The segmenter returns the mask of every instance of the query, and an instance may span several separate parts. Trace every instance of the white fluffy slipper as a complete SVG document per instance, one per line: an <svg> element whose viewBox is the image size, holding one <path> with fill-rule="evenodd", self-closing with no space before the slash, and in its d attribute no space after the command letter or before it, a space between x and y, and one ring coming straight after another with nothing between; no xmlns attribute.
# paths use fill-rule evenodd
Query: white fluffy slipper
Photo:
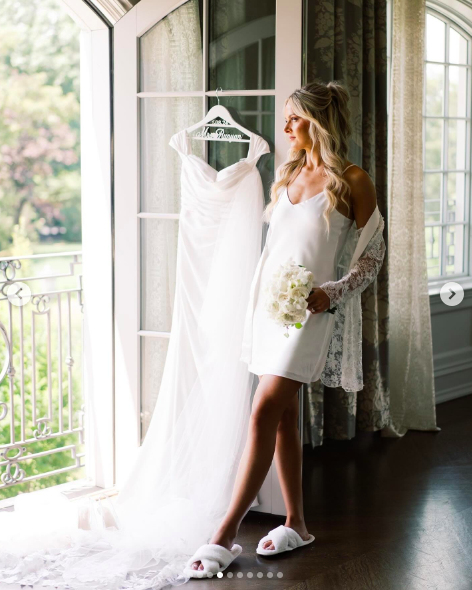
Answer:
<svg viewBox="0 0 472 590"><path fill-rule="evenodd" d="M284 525L280 525L272 530L265 536L259 542L256 552L261 555L273 555L292 550L299 547L306 545L312 542L316 538L310 534L310 538L306 541L293 529ZM273 550L263 548L263 544L270 539L274 546Z"/></svg>
<svg viewBox="0 0 472 590"><path fill-rule="evenodd" d="M188 561L184 570L184 575L193 578L206 578L210 572L214 575L225 570L230 564L242 551L242 547L237 544L233 544L231 551L220 545L216 544L205 544L200 547ZM196 561L201 561L204 567L204 570L192 569L191 565Z"/></svg>

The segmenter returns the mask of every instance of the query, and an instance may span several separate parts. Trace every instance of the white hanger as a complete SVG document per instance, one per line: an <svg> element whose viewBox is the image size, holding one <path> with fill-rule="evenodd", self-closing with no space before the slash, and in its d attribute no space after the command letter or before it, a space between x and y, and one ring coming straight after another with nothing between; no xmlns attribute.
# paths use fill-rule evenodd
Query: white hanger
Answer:
<svg viewBox="0 0 472 590"><path fill-rule="evenodd" d="M189 133L202 126L207 126L200 134L196 134L190 137L194 139L212 141L246 142L250 142L250 137L253 133L235 121L226 107L219 104L218 87L216 93L218 104L212 107L201 121L187 128L185 132ZM237 128L245 134L249 136L249 139L244 139L238 134L225 133L225 129L230 127ZM210 127L216 127L217 131L207 132ZM220 118L221 122L209 123L211 121ZM220 86L219 90L223 91Z"/></svg>

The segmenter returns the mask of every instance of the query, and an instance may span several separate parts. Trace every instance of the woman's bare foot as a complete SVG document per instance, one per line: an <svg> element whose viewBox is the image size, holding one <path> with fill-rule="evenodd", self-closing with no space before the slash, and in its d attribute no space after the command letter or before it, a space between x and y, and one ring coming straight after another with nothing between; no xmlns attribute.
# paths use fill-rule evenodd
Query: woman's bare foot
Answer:
<svg viewBox="0 0 472 590"><path fill-rule="evenodd" d="M284 526L291 528L297 532L305 541L309 539L309 534L307 530L306 526L304 522L294 523L287 520ZM271 540L267 540L267 541L263 543L262 547L263 549L274 550L275 548Z"/></svg>
<svg viewBox="0 0 472 590"><path fill-rule="evenodd" d="M220 545L224 547L229 550L231 550L233 546L236 535L220 534L218 531L211 539L209 543L214 544ZM198 570L202 570L204 569L203 565L199 559L191 564L191 569Z"/></svg>

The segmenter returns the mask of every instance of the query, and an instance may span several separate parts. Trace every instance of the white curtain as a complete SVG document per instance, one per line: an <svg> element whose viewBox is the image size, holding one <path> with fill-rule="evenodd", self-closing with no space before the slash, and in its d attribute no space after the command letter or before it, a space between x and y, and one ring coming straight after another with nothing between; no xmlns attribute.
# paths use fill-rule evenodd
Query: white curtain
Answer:
<svg viewBox="0 0 472 590"><path fill-rule="evenodd" d="M180 159L175 150L170 149L168 143L174 133L201 119L203 115L203 100L198 97L174 97L170 98L145 98L140 100L140 175L141 211L148 213L178 213L180 209ZM202 89L202 41L198 0L190 0L166 16L140 38L140 91L193 91ZM141 224L141 327L146 330L170 332L175 295L177 242L179 225L178 220L164 219L142 219ZM146 435L156 403L168 346L167 338L142 338L142 359L142 439ZM194 150L197 155L204 157L204 142L195 142Z"/></svg>
<svg viewBox="0 0 472 590"><path fill-rule="evenodd" d="M423 100L423 70L425 23L425 0L395 0L393 4L392 59L391 93L389 115L389 225L388 229L389 263L390 340L389 350L390 402L391 424L382 430L382 436L401 437L410 429L429 431L441 430L436 426L432 339L425 248L423 174L422 108Z"/></svg>

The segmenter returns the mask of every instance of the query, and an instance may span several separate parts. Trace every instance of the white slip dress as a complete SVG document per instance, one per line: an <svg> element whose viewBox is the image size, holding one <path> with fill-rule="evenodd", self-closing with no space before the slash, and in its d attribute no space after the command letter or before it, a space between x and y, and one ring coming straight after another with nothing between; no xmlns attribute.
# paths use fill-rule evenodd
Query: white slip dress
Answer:
<svg viewBox="0 0 472 590"><path fill-rule="evenodd" d="M278 267L292 257L296 264L303 265L314 274L313 287L319 287L323 282L337 280L336 270L349 230L354 222L335 209L331 212L329 236L323 213L327 205L327 198L324 191L295 205L291 201L285 188L273 212L266 242L264 260L259 269L260 279L251 286L256 290L252 295L254 305L252 321L252 356L248 365L249 371L259 376L266 374L278 375L306 383L317 381L323 371L334 326L334 314L327 312L313 314L307 310L302 328L289 327L289 337L283 336L288 330L271 319L264 306L263 293L264 282L269 281Z"/></svg>

